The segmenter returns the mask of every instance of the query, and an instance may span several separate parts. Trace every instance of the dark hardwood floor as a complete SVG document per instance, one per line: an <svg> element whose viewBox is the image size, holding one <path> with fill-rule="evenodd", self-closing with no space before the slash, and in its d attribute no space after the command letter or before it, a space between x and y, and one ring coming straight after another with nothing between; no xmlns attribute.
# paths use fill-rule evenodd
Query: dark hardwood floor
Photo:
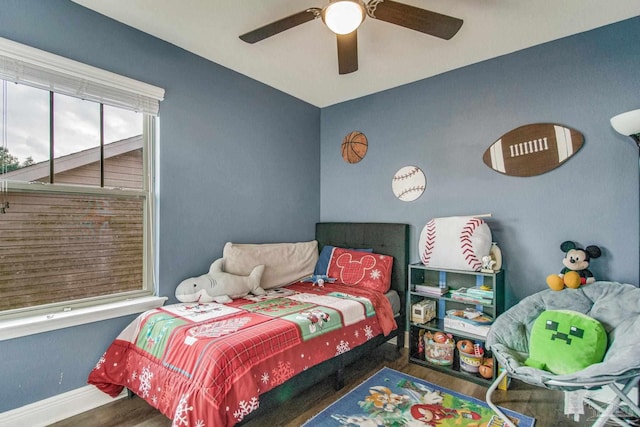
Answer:
<svg viewBox="0 0 640 427"><path fill-rule="evenodd" d="M486 387L419 366L408 363L406 349L394 360L388 360L396 356L395 347L389 344L385 344L374 351L365 359L348 366L345 375L345 387L338 391L334 391L332 378L328 378L299 395L294 397L275 408L242 424L247 427L278 426L297 427L366 379L379 369L385 366L422 378L432 383L484 400L486 391ZM496 390L493 399L496 404L536 418L536 427L588 426L593 423L593 411L586 407L580 422L575 422L563 414L564 397L562 392L548 390L513 381L508 391ZM171 421L150 406L142 399L135 397L131 399L121 399L112 403L51 425L57 427L95 426L106 427L171 427Z"/></svg>

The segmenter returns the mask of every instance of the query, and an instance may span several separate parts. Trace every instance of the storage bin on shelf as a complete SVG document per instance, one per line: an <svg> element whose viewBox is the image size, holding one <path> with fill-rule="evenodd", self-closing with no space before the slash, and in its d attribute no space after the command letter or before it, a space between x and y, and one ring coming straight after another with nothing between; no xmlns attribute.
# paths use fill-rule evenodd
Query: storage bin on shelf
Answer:
<svg viewBox="0 0 640 427"><path fill-rule="evenodd" d="M425 355L425 359L431 363L443 366L451 366L453 362L456 345L454 340L451 338L444 342L434 342L426 333L424 337Z"/></svg>
<svg viewBox="0 0 640 427"><path fill-rule="evenodd" d="M485 352L482 344L478 342L474 343L469 340L465 339L463 340L458 340L457 345L461 370L469 373L478 374L481 366L483 363Z"/></svg>
<svg viewBox="0 0 640 427"><path fill-rule="evenodd" d="M477 356L472 354L468 354L463 352L459 352L460 364L460 368L465 371L471 373L478 373L483 360L483 356Z"/></svg>

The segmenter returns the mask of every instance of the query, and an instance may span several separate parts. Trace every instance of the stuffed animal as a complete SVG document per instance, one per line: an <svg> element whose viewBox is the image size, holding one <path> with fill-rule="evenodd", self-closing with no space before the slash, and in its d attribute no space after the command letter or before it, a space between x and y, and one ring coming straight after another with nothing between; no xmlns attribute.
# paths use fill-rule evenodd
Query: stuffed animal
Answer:
<svg viewBox="0 0 640 427"><path fill-rule="evenodd" d="M524 361L525 365L545 370L560 375L571 374L603 360L607 347L607 334L602 324L597 320L582 313L569 310L544 310L536 319L531 330L529 341L529 357Z"/></svg>
<svg viewBox="0 0 640 427"><path fill-rule="evenodd" d="M332 278L326 275L317 275L315 274L307 278L300 280L303 282L308 282L312 283L312 286L318 286L323 289L325 283L333 283L337 280L334 278Z"/></svg>
<svg viewBox="0 0 640 427"><path fill-rule="evenodd" d="M237 276L223 271L223 257L212 263L208 273L200 276L186 279L180 283L176 289L175 294L176 298L180 301L189 303L194 302L210 302L227 303L232 301L232 298L239 298L251 293L255 295L263 295L267 292L260 287L260 282L265 266L261 265L256 266L248 276Z"/></svg>
<svg viewBox="0 0 640 427"><path fill-rule="evenodd" d="M565 241L560 246L561 250L566 253L563 263L564 267L559 275L553 274L548 276L546 280L549 287L553 290L559 291L566 287L575 289L582 285L593 283L595 279L591 271L587 268L590 263L590 259L601 257L601 251L599 247L594 245L587 246L585 249L579 248L576 243L569 241Z"/></svg>

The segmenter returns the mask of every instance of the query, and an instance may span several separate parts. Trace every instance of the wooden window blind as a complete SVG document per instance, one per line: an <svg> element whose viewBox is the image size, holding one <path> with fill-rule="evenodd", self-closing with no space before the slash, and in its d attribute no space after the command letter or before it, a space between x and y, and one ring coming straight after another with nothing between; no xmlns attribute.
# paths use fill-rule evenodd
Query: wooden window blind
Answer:
<svg viewBox="0 0 640 427"><path fill-rule="evenodd" d="M144 246L144 223L146 196L142 195L76 194L40 192L10 191L8 197L10 207L0 218L0 311L51 304L64 303L107 295L143 291Z"/></svg>

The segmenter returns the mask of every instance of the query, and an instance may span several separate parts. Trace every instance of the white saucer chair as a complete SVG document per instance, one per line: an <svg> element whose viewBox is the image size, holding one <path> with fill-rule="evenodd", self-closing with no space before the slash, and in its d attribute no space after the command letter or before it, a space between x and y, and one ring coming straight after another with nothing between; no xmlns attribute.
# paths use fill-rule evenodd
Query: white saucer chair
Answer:
<svg viewBox="0 0 640 427"><path fill-rule="evenodd" d="M614 425L609 422L624 426L630 425L625 419L640 417L640 407L627 396L640 379L640 289L632 285L602 281L583 286L578 289L565 289L559 292L548 289L527 297L498 317L493 324L487 337L486 344L493 354L495 360L503 370L485 394L487 403L510 427L516 427L490 399L500 382L507 376L536 386L568 392L579 390L592 390L608 387L614 392L614 399L603 406L585 396L582 401L600 413L593 426ZM598 320L602 323L608 335L608 347L603 361L569 375L560 375L523 365L529 353L529 335L534 322L542 311L562 309L578 311ZM616 410L624 404L624 417Z"/></svg>

